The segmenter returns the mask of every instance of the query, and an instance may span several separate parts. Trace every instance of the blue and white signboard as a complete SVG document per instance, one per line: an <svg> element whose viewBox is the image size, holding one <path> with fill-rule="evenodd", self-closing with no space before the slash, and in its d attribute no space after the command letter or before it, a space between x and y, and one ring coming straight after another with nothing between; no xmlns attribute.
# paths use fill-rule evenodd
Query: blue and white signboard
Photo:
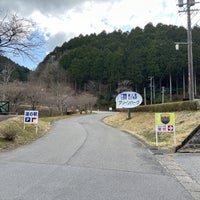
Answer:
<svg viewBox="0 0 200 200"><path fill-rule="evenodd" d="M142 102L142 97L139 93L135 92L127 91L128 92L123 92L117 95L116 100L116 106L117 110L119 108L133 108L139 106Z"/></svg>
<svg viewBox="0 0 200 200"><path fill-rule="evenodd" d="M24 113L24 124L38 124L38 111L34 110L25 110Z"/></svg>

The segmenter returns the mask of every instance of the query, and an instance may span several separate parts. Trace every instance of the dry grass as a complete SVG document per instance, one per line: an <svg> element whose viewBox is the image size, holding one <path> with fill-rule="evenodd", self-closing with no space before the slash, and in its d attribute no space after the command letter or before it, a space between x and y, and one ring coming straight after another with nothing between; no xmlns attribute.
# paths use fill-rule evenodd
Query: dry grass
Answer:
<svg viewBox="0 0 200 200"><path fill-rule="evenodd" d="M18 116L11 118L8 119L1 122L0 123L0 151L6 149L12 149L22 145L30 143L34 141L43 135L48 132L48 131L51 127L51 123L52 121L61 119L68 118L75 116L79 116L79 114L72 114L74 115L70 115L51 117L47 117L39 118L38 128L38 132L36 134L36 130L34 125L26 125L26 126L24 130L24 116ZM6 140L4 134L3 135L5 127L9 127L11 131L12 130L15 130L16 132L16 136L14 140Z"/></svg>
<svg viewBox="0 0 200 200"><path fill-rule="evenodd" d="M39 120L38 128L38 132L36 134L36 130L34 125L28 125L24 130L24 120L23 116L15 116L17 117L10 118L4 121L0 122L0 150L6 149L10 149L18 147L18 146L26 144L31 142L35 140L40 137L48 131L50 127L50 123L42 120ZM14 140L9 141L4 138L3 131L6 127L8 127L12 130L15 130L16 132L16 136Z"/></svg>
<svg viewBox="0 0 200 200"><path fill-rule="evenodd" d="M154 146L156 145L155 140L156 142L155 129L155 113L149 113L151 112L146 113L140 112L133 112L135 113L131 113L131 119L127 121L127 113L119 113L115 115L108 117L104 119L104 122L110 125L118 128L122 130L130 133L138 137L143 140L147 143L153 146ZM180 112L175 112L176 135L177 144L175 145L174 146L173 133L165 133L159 134L159 148L169 149L170 150L174 149L174 147L180 144L199 124L200 122L200 111L184 111Z"/></svg>
<svg viewBox="0 0 200 200"><path fill-rule="evenodd" d="M69 116L58 117L50 118L39 118L39 124L38 133L35 132L35 128L32 126L28 126L24 131L23 116L17 116L4 121L0 122L0 150L4 149L8 149L15 148L21 145L29 143L35 140L43 135L48 132L51 126L49 122L62 118L71 117L75 115L71 115ZM105 118L104 121L106 123L113 126L130 133L140 138L150 145L155 146L155 113L149 113L137 112L135 113L131 113L131 119L127 121L127 113L119 113L115 115ZM199 124L200 120L200 111L183 111L181 112L175 112L176 132L177 143L176 146L180 144ZM173 140L173 134L168 133L164 133L159 135L159 148L172 149L175 147ZM7 125L11 126L17 130L17 135L14 141L6 141L3 137L1 133L1 129Z"/></svg>

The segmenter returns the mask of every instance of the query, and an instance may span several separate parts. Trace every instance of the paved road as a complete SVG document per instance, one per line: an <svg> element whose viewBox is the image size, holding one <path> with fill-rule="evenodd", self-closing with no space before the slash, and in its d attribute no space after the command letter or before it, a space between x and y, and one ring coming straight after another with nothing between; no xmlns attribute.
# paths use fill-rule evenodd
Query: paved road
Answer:
<svg viewBox="0 0 200 200"><path fill-rule="evenodd" d="M157 157L152 154L149 150L133 137L116 129L103 124L101 119L111 113L102 113L100 114L79 117L57 121L49 133L32 144L24 146L12 151L0 153L0 200L152 200L192 200L193 198L189 192L182 186L177 179L173 176L158 162Z"/></svg>
<svg viewBox="0 0 200 200"><path fill-rule="evenodd" d="M0 122L8 119L9 118L13 117L14 116L6 115L1 115L0 113Z"/></svg>
<svg viewBox="0 0 200 200"><path fill-rule="evenodd" d="M176 153L178 154L174 154L174 156L173 156L176 162L186 171L190 174L193 179L195 179L200 185L200 153ZM199 198L200 200L200 195ZM200 191L199 192L200 194Z"/></svg>

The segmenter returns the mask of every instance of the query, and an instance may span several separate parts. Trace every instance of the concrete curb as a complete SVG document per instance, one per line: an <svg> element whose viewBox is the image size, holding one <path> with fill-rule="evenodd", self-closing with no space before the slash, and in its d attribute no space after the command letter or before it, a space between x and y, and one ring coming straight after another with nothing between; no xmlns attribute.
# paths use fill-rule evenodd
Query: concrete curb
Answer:
<svg viewBox="0 0 200 200"><path fill-rule="evenodd" d="M200 185L192 176L179 166L179 164L174 160L172 155L168 154L169 155L161 156L156 156L158 161L168 172L174 176L177 180L191 195L195 200L199 200L200 198Z"/></svg>

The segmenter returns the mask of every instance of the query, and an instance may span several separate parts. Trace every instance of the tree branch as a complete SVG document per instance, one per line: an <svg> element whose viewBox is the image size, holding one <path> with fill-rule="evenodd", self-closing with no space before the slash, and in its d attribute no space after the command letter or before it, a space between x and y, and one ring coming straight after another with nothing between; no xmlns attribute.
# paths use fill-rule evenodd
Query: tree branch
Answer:
<svg viewBox="0 0 200 200"><path fill-rule="evenodd" d="M13 14L8 15L6 13L2 19L0 19L0 54L12 53L13 55L18 56L25 56L32 60L35 60L35 56L33 52L37 49L41 47L44 43L39 35L35 31L32 22L28 20L23 18L19 18L17 15Z"/></svg>

